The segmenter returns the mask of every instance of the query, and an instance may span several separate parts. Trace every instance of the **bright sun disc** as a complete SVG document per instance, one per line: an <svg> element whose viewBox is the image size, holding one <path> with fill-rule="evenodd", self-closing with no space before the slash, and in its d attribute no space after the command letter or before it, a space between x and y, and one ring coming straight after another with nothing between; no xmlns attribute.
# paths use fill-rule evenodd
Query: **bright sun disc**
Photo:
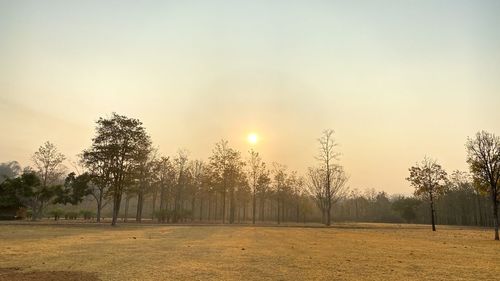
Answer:
<svg viewBox="0 0 500 281"><path fill-rule="evenodd" d="M257 135L254 133L252 133L248 135L247 139L249 143L253 144L257 143L258 139Z"/></svg>

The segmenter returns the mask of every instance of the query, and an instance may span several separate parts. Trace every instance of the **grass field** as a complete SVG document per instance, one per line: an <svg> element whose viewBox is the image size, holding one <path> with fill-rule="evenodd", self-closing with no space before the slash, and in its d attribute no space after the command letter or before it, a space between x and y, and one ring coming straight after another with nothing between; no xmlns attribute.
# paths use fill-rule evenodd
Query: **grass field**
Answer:
<svg viewBox="0 0 500 281"><path fill-rule="evenodd" d="M331 228L224 226L187 226L123 225L113 228L107 225L86 224L80 225L52 225L27 223L11 225L0 223L0 280L214 280L500 280L500 243L492 241L492 230L467 228L441 227L434 234L427 226L406 226L379 224L341 224Z"/></svg>

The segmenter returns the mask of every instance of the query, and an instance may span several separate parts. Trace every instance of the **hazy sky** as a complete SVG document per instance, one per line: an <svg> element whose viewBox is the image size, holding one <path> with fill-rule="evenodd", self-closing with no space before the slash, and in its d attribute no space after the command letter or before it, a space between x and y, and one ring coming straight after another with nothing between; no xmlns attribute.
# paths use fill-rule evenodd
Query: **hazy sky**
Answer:
<svg viewBox="0 0 500 281"><path fill-rule="evenodd" d="M114 111L142 121L161 152L172 155L180 148L188 148L193 158L207 158L215 142L224 137L245 156L249 146L245 135L254 130L261 139L255 147L268 162L277 161L301 172L314 163L318 137L325 128L335 129L341 155L340 161L351 176L349 185L353 188L373 188L394 193L410 193L411 189L405 179L408 167L427 155L437 159L450 172L455 169L466 169L464 142L481 128L500 135L500 1L419 0L363 1L32 1L0 0L0 162L18 160L23 165L30 165L30 155L46 140L53 141L70 159L90 145L95 120Z"/></svg>

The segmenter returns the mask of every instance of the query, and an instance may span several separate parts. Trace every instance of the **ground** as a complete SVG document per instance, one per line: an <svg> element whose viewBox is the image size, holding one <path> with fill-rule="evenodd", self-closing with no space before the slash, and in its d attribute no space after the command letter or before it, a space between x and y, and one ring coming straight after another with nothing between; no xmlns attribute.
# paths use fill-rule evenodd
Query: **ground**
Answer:
<svg viewBox="0 0 500 281"><path fill-rule="evenodd" d="M291 226L287 227L217 226L175 226L123 224L115 228L102 224L65 224L55 225L27 223L0 224L0 280L66 280L308 280L500 280L500 242L492 240L494 232L489 229L449 227L438 227L438 232L431 232L429 226L377 224L339 224L329 228Z"/></svg>

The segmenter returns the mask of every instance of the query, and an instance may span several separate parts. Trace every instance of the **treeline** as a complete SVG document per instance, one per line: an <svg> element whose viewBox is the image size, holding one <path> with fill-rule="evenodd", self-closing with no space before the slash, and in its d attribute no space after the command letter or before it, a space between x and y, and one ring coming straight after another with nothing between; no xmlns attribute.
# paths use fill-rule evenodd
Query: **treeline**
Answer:
<svg viewBox="0 0 500 281"><path fill-rule="evenodd" d="M216 143L209 158L205 160L191 158L185 149L172 156L160 155L140 121L113 113L111 117L98 119L92 145L81 152L75 171L68 174L63 164L66 158L51 142L44 143L32 156L34 166L23 169L15 162L0 164L0 217L29 217L35 221L50 213L56 219L63 217L62 208L71 211L70 219L83 213L87 219L94 217L99 223L103 216L110 217L113 226L121 219L125 221L131 217L140 223L144 218L158 223L201 222L229 223L284 222L320 222L329 226L332 220L340 221L391 222L404 223L430 223L435 231L435 224L448 224L494 226L498 237L498 185L500 181L500 138L487 132L480 132L474 137L467 140L467 160L471 173L455 171L450 175L434 160L427 158L409 169L408 181L415 189L414 196L390 196L384 192L347 190L348 176L339 162L337 149L332 130L325 130L318 140L319 147L316 166L309 168L304 176L278 163L265 164L258 152L252 150L244 154L233 148L224 140ZM89 199L93 202L95 212L90 210ZM86 206L79 210L67 206Z"/></svg>

